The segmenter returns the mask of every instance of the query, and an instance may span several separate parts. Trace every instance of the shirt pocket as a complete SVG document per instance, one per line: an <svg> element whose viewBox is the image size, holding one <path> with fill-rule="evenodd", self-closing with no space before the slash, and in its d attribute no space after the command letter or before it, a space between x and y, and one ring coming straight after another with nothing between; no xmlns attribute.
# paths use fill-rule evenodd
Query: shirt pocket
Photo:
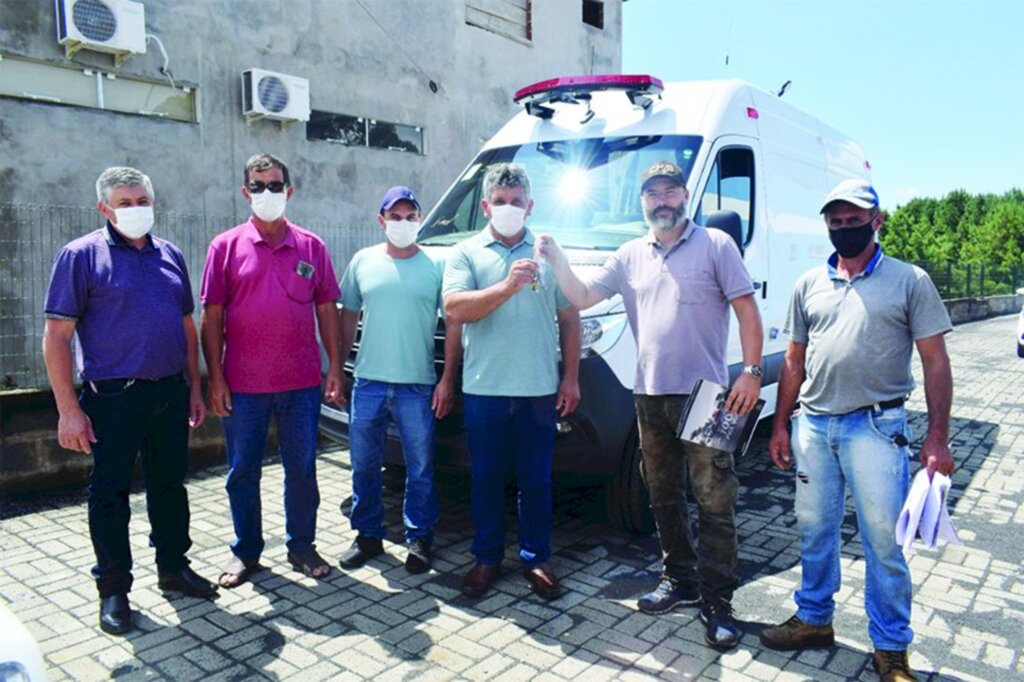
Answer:
<svg viewBox="0 0 1024 682"><path fill-rule="evenodd" d="M701 271L683 273L676 281L677 286L676 293L677 301L681 304L703 304L713 300L717 289L717 284L713 277L711 272Z"/></svg>
<svg viewBox="0 0 1024 682"><path fill-rule="evenodd" d="M316 285L314 280L314 276L304 277L296 272L294 267L286 271L278 270L275 273L279 283L285 291L289 298L300 303L309 303L313 301Z"/></svg>

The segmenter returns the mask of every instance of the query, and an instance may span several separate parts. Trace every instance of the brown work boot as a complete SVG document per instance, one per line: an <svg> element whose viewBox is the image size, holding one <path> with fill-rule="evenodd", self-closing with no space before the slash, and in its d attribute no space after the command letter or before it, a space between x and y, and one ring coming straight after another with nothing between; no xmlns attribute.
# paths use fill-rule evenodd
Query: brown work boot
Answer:
<svg viewBox="0 0 1024 682"><path fill-rule="evenodd" d="M881 682L912 682L918 680L911 669L906 651L876 650L873 655L874 665L879 675Z"/></svg>
<svg viewBox="0 0 1024 682"><path fill-rule="evenodd" d="M831 624L821 625L813 625L806 623L795 615L783 623L766 629L760 633L760 640L763 645L771 649L787 651L829 647L834 645L834 632Z"/></svg>

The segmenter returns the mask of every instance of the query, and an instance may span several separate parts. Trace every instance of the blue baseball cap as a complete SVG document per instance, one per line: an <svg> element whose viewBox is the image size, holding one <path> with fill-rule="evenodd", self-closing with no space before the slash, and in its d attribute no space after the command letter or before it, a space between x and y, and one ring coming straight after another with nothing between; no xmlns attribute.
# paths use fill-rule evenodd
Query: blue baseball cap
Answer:
<svg viewBox="0 0 1024 682"><path fill-rule="evenodd" d="M413 191L407 187L403 186L396 186L387 190L383 197L380 209L381 213L393 207L396 202L404 200L408 201L415 205L416 209L420 211L421 207Z"/></svg>
<svg viewBox="0 0 1024 682"><path fill-rule="evenodd" d="M832 203L838 201L843 201L863 209L870 209L879 207L879 199L875 190L868 180L855 178L843 181L833 188L827 196L819 212L824 214Z"/></svg>

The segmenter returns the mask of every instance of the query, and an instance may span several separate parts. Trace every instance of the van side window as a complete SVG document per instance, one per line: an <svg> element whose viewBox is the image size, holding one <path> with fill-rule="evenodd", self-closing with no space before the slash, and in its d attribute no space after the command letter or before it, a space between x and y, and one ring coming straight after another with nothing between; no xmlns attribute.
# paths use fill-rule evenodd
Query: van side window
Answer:
<svg viewBox="0 0 1024 682"><path fill-rule="evenodd" d="M696 221L700 224L705 224L708 216L716 211L726 210L733 211L739 214L742 226L743 244L749 244L754 230L753 218L754 194L754 158L752 149L740 147L732 147L720 151L713 165L696 213Z"/></svg>

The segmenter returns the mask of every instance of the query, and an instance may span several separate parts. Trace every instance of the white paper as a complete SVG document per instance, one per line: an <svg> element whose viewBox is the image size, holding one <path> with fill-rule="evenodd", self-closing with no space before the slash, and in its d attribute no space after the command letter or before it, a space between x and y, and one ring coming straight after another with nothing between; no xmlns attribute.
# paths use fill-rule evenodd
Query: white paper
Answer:
<svg viewBox="0 0 1024 682"><path fill-rule="evenodd" d="M919 536L927 548L935 548L939 538L956 544L962 544L957 535L947 509L947 496L952 481L946 476L936 471L930 479L926 469L922 468L914 477L906 500L896 523L895 532L896 542L902 546L904 552L911 553L913 540Z"/></svg>

